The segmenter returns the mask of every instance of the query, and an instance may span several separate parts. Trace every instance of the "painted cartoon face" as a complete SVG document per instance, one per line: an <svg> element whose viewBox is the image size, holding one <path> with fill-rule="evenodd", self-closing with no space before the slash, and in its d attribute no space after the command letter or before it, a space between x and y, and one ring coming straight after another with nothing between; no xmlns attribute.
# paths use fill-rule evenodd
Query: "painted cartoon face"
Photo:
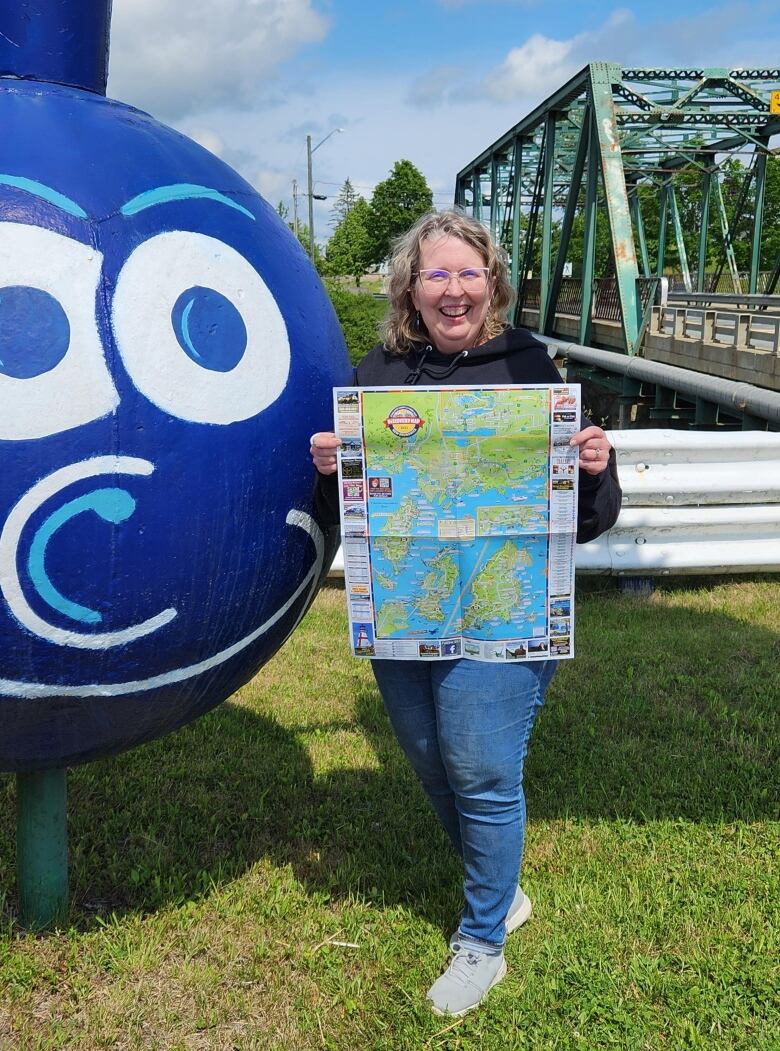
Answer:
<svg viewBox="0 0 780 1051"><path fill-rule="evenodd" d="M343 341L326 295L298 245L272 210L236 173L188 140L141 113L84 91L0 81L0 117L8 133L0 141L0 716L0 769L19 770L83 761L155 737L213 707L249 678L291 632L315 591L329 545L312 511L313 480L307 435L330 417L330 387L349 378Z"/></svg>

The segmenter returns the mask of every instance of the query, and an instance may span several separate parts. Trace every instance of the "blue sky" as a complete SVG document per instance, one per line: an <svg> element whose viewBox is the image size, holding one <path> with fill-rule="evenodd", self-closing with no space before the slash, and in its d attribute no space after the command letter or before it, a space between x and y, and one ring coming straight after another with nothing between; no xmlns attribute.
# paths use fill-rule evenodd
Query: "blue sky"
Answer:
<svg viewBox="0 0 780 1051"><path fill-rule="evenodd" d="M780 63L780 18L776 4L757 2L707 4L700 1L613 4L589 0L578 3L549 0L397 0L391 3L347 0L188 0L185 18L179 0L114 0L109 94L139 106L197 139L233 165L271 201L291 204L293 179L305 190L307 132L316 143L336 127L344 127L314 154L315 192L334 196L347 176L367 196L398 159L406 156L424 172L440 205L451 203L456 172L589 61L608 60L636 66L776 66ZM317 204L315 227L319 238L327 234L331 200Z"/></svg>

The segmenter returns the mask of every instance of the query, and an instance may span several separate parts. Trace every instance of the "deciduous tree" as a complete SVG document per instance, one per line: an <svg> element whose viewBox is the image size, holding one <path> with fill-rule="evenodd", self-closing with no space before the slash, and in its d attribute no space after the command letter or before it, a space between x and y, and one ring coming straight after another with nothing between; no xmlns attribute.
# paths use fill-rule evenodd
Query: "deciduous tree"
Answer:
<svg viewBox="0 0 780 1051"><path fill-rule="evenodd" d="M371 240L370 258L373 263L381 263L388 255L393 239L406 231L418 217L431 209L433 202L432 193L422 173L407 159L396 161L388 178L376 186L370 203L371 217L369 228Z"/></svg>
<svg viewBox="0 0 780 1051"><path fill-rule="evenodd" d="M326 272L336 276L351 275L359 287L361 277L367 272L371 262L371 246L370 225L372 218L371 210L364 198L358 196L352 207L346 213L331 237L326 249Z"/></svg>

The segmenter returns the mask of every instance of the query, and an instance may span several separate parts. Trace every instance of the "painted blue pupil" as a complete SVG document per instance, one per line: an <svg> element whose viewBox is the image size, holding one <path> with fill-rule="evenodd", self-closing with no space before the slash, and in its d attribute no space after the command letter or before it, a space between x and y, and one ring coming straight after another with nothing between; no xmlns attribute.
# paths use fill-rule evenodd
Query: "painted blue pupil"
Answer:
<svg viewBox="0 0 780 1051"><path fill-rule="evenodd" d="M70 326L64 310L58 301L47 292L28 286L10 286L0 288L0 373L16 379L28 379L52 370L67 353L70 341Z"/></svg>
<svg viewBox="0 0 780 1051"><path fill-rule="evenodd" d="M177 340L187 355L201 367L218 372L229 372L238 365L246 350L247 336L243 318L231 301L215 290L201 286L193 286L179 296L172 310L172 323Z"/></svg>

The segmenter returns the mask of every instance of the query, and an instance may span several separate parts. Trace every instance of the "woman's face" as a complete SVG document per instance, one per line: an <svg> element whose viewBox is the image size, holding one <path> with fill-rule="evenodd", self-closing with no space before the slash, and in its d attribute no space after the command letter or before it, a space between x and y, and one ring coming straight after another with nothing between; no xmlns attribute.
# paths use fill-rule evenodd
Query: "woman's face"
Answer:
<svg viewBox="0 0 780 1051"><path fill-rule="evenodd" d="M432 343L437 350L445 354L454 354L475 345L484 324L493 291L493 282L479 273L475 282L474 276L464 284L455 275L448 280L439 273L438 280L427 280L415 274L411 285L411 298L425 325ZM419 266L419 271L448 271L453 275L461 271L485 268L487 264L481 253L457 237L446 236L422 242Z"/></svg>

